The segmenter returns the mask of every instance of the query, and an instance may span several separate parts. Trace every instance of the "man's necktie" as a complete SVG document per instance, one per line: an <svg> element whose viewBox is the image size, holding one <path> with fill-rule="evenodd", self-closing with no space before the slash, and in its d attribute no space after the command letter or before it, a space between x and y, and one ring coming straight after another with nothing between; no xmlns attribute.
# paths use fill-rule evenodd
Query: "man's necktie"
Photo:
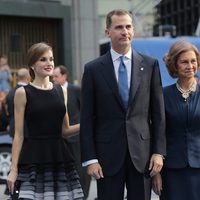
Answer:
<svg viewBox="0 0 200 200"><path fill-rule="evenodd" d="M118 82L119 92L123 101L123 103L126 109L127 109L128 105L129 95L128 83L127 70L123 60L124 57L122 56L120 56L120 63L118 71Z"/></svg>

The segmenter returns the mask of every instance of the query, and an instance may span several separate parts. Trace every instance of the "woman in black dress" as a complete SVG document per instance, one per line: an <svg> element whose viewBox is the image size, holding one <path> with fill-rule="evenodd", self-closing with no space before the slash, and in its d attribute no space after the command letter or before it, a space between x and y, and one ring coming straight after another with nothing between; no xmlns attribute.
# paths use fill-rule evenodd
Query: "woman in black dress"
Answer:
<svg viewBox="0 0 200 200"><path fill-rule="evenodd" d="M200 86L197 82L196 77L196 73L200 66L200 54L196 47L190 43L183 41L179 41L173 44L165 58L165 62L170 75L174 78L177 78L177 82L174 84L164 88L165 111L166 115L166 128L167 150L167 154L161 174L156 175L153 180L154 191L160 195L160 199L165 200L200 200Z"/></svg>
<svg viewBox="0 0 200 200"><path fill-rule="evenodd" d="M53 85L50 81L50 76L52 75L54 67L54 62L52 48L45 43L37 43L30 47L28 51L28 64L33 81L26 86L17 89L14 100L15 110L15 132L12 150L12 162L10 172L7 179L8 188L12 194L16 185L19 187L19 199L50 200L66 200L83 199L83 193L79 182L79 178L74 167L74 163L67 148L63 138L79 131L79 124L71 126L69 126L69 121L66 109L67 97L66 90L59 85Z"/></svg>

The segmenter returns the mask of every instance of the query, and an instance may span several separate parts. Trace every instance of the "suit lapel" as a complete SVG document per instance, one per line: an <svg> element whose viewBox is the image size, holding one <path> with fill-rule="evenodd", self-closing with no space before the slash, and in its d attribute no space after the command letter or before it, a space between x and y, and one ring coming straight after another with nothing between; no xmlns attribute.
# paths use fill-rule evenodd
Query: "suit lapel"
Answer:
<svg viewBox="0 0 200 200"><path fill-rule="evenodd" d="M101 69L100 69L106 82L113 92L123 109L125 110L124 106L119 93L118 86L116 78L113 64L111 56L110 51L104 55L104 59L102 59L102 65ZM142 58L138 53L133 50L132 57L132 62L131 77L131 81L129 95L129 106L132 104L133 100L140 83L141 76L143 72L145 69L145 67L142 62Z"/></svg>
<svg viewBox="0 0 200 200"><path fill-rule="evenodd" d="M132 104L133 100L140 83L141 76L144 70L145 70L145 66L143 66L142 59L142 57L137 53L133 50L132 59L132 63L131 76L131 80L129 96L129 107Z"/></svg>
<svg viewBox="0 0 200 200"><path fill-rule="evenodd" d="M100 69L103 76L108 85L113 92L117 100L123 108L124 109L123 103L120 96L118 88L118 85L115 74L114 67L111 56L110 51L108 52L104 55L104 59L102 59L102 65L101 69Z"/></svg>

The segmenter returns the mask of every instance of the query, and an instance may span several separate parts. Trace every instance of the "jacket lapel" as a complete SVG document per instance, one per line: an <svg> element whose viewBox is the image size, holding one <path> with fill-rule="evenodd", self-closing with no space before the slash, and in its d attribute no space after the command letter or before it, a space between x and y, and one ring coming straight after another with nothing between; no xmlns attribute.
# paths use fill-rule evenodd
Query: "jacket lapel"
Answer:
<svg viewBox="0 0 200 200"><path fill-rule="evenodd" d="M145 66L143 66L142 59L142 57L137 53L133 50L132 59L132 63L131 76L131 80L129 96L129 106L131 105L134 99L134 97L139 86L141 77L142 74L145 69Z"/></svg>
<svg viewBox="0 0 200 200"><path fill-rule="evenodd" d="M102 67L100 69L102 74L104 78L107 83L107 84L113 92L113 93L115 96L120 105L125 109L119 93L117 80L115 74L114 67L111 56L110 52L111 51L107 52L104 56L102 60Z"/></svg>
<svg viewBox="0 0 200 200"><path fill-rule="evenodd" d="M109 50L104 56L102 60L102 65L101 69L100 69L106 82L113 92L123 109L125 110L124 106L119 93L118 86L116 78L113 64L110 52ZM142 74L145 69L145 67L142 62L142 58L138 53L133 50L132 57L132 62L131 77L131 81L129 95L129 106L133 103L134 97L139 86L141 77Z"/></svg>

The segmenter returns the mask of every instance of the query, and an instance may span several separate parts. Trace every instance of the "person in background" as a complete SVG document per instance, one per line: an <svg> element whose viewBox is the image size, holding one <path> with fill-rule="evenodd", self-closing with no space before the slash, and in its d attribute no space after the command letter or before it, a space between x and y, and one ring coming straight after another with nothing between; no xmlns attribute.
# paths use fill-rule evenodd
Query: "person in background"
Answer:
<svg viewBox="0 0 200 200"><path fill-rule="evenodd" d="M67 107L69 118L69 122L71 125L75 124L80 123L80 87L72 84L68 82L68 72L66 67L61 65L55 68L53 74L53 82L57 84L61 84L63 87L67 89L67 96L68 94L67 103ZM77 135L66 138L66 141L75 160L76 165L80 178L80 182L86 199L88 196L90 184L90 177L87 173L86 169L81 166L80 149L80 138L79 134Z"/></svg>
<svg viewBox="0 0 200 200"><path fill-rule="evenodd" d="M19 87L27 85L30 81L30 75L28 69L24 68L20 68L17 72L17 85L12 89L11 89L6 97L6 103L7 109L9 120L9 133L11 137L14 137L14 105L14 96L16 91Z"/></svg>
<svg viewBox="0 0 200 200"><path fill-rule="evenodd" d="M9 124L8 115L6 107L5 98L6 100L6 93L4 92L0 92L0 132L5 132L3 133L7 132Z"/></svg>
<svg viewBox="0 0 200 200"><path fill-rule="evenodd" d="M83 166L87 166L88 174L97 179L97 187L98 199L103 200L120 200L124 199L124 187L126 186L128 200L150 200L151 192L151 177L155 175L161 170L163 163L163 155L165 155L165 119L164 104L160 73L158 62L156 59L140 54L130 47L134 34L134 30L132 16L128 11L122 10L114 10L108 13L106 20L106 27L105 34L111 39L111 49L104 55L86 64L84 70L82 81L81 94L81 109L80 134L82 161Z"/></svg>
<svg viewBox="0 0 200 200"><path fill-rule="evenodd" d="M5 93L7 94L10 89L10 82L12 81L12 77L9 65L8 64L8 59L6 55L0 55L0 91Z"/></svg>
<svg viewBox="0 0 200 200"><path fill-rule="evenodd" d="M55 85L50 82L50 76L52 76L54 67L54 60L52 48L48 44L41 42L32 45L28 51L27 58L30 75L33 81L28 85L18 88L15 93L14 99L15 127L15 131L12 148L12 159L10 171L7 180L8 188L12 195L14 195L15 187L17 187L19 191L19 199L31 199L35 200L40 199L66 199L79 200L83 199L83 194L77 173L72 159L63 138L79 132L80 126L79 124L70 126L68 115L66 109L67 95L66 90L59 85Z"/></svg>
<svg viewBox="0 0 200 200"><path fill-rule="evenodd" d="M167 154L162 172L153 177L153 190L159 195L162 200L200 200L200 123L200 86L197 82L195 75L200 67L200 53L194 45L185 41L178 41L170 47L168 54L164 58L165 63L171 77L178 79L176 83L164 88L164 94L166 121Z"/></svg>

